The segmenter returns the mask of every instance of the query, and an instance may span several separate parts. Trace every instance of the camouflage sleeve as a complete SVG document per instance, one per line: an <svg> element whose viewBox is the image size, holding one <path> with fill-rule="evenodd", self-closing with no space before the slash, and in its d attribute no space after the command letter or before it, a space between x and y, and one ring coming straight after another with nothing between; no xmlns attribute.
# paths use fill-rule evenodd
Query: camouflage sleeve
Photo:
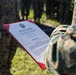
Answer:
<svg viewBox="0 0 76 75"><path fill-rule="evenodd" d="M51 43L50 43L45 52L44 58L47 69L51 71L54 75L59 75L55 69L56 69L58 65L58 61L56 60L58 60L57 56L54 56L58 54L55 54L59 52L55 52L56 50L56 45L57 46L55 42L55 44ZM51 50L54 49L55 49L55 50Z"/></svg>
<svg viewBox="0 0 76 75"><path fill-rule="evenodd" d="M76 25L76 0L75 0L74 5L73 13L72 20L72 24L70 25Z"/></svg>
<svg viewBox="0 0 76 75"><path fill-rule="evenodd" d="M60 36L64 35L68 27L68 25L60 25L62 26L58 26L52 33L50 37L51 38L48 46L45 51L44 56L44 60L47 68L55 75L59 75L56 70L58 68L59 60L59 55L58 44L58 40Z"/></svg>

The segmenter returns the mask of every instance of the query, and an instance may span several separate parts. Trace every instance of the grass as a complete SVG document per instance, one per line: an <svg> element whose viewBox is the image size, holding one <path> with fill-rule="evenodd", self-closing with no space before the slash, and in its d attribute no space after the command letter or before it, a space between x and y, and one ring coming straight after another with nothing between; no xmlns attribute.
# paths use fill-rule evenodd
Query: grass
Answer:
<svg viewBox="0 0 76 75"><path fill-rule="evenodd" d="M13 75L52 75L51 71L50 73L46 68L46 70L42 70L35 62L29 55L30 54L25 53L27 52L25 51L20 47L18 47L15 55L12 61L11 69L10 70ZM49 25L52 24L54 28L55 27L56 27L60 24L55 20L46 20L45 17L45 13L43 13L41 20L41 22L45 23L49 23ZM31 10L29 17L29 19L33 19L33 11Z"/></svg>
<svg viewBox="0 0 76 75"><path fill-rule="evenodd" d="M46 69L47 70L42 70L36 63L26 52L26 50L25 52L22 48L18 47L17 50L16 54L15 55L13 61L12 59L12 63L11 67L12 65L11 69L11 73L14 75L52 75L51 72L50 72Z"/></svg>

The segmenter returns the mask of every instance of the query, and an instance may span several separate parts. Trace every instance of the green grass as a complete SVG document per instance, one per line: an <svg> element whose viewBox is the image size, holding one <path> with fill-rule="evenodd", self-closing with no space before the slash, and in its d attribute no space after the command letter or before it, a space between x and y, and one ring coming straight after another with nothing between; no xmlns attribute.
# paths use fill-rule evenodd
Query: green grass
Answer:
<svg viewBox="0 0 76 75"><path fill-rule="evenodd" d="M12 63L11 67L12 65L11 69L11 73L14 75L52 75L51 72L50 73L47 69L43 70L39 67L35 61L28 55L30 54L25 53L27 52L23 50L23 49L19 47L18 46L17 51L15 55L13 61L12 59Z"/></svg>
<svg viewBox="0 0 76 75"><path fill-rule="evenodd" d="M44 12L41 19L41 23L48 23L50 27L52 24L52 27L56 27L60 25L59 21L58 23L56 19L52 19L46 20L45 12Z"/></svg>
<svg viewBox="0 0 76 75"><path fill-rule="evenodd" d="M15 75L52 75L52 73L47 70L48 69L42 70L36 63L29 55L29 53L28 55L26 51L25 51L20 47L18 47L15 55L12 61L11 69L10 69L12 74ZM44 12L41 19L42 24L43 23L49 23L49 26L51 23L53 27L56 27L60 24L55 20L46 20L45 17L46 19L45 14ZM33 10L31 10L29 17L29 19L33 19Z"/></svg>

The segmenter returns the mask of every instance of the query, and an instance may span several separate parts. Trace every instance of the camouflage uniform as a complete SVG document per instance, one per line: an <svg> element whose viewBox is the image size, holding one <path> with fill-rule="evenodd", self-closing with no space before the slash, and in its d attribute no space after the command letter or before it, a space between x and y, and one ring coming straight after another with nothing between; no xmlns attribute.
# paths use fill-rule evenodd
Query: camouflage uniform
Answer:
<svg viewBox="0 0 76 75"><path fill-rule="evenodd" d="M52 33L50 37L50 39L51 37L50 42L45 52L44 57L45 63L48 69L52 72L53 72L54 75L76 75L76 26L70 26L70 27L67 25L62 25L58 27L52 32Z"/></svg>
<svg viewBox="0 0 76 75"><path fill-rule="evenodd" d="M50 37L50 39L51 37L50 42L45 52L44 57L45 63L48 69L53 72L54 75L76 75L76 0L75 1L74 6L73 17L71 26L66 25L62 25L56 28L52 33Z"/></svg>
<svg viewBox="0 0 76 75"><path fill-rule="evenodd" d="M44 54L44 57L45 63L48 69L52 72L53 72L54 75L76 75L76 0L75 1L74 6L73 17L71 26L66 25L62 25L56 28L52 33L50 37L51 38L48 46Z"/></svg>
<svg viewBox="0 0 76 75"><path fill-rule="evenodd" d="M65 24L67 21L69 15L67 14L69 14L70 4L71 0L60 0L59 10L60 12L60 23Z"/></svg>
<svg viewBox="0 0 76 75"><path fill-rule="evenodd" d="M38 22L39 24L40 20L41 16L42 18L43 9L45 0L33 0L33 4L34 14L34 18L35 22Z"/></svg>
<svg viewBox="0 0 76 75"><path fill-rule="evenodd" d="M74 5L73 15L72 19L73 17L72 21L72 25L76 25L76 0L75 0Z"/></svg>
<svg viewBox="0 0 76 75"><path fill-rule="evenodd" d="M30 12L30 8L32 1L33 0L21 0L21 12L22 20L24 20L24 16L26 16L26 20L27 20Z"/></svg>
<svg viewBox="0 0 76 75"><path fill-rule="evenodd" d="M16 0L2 0L0 3L0 75L11 75L10 70L11 65L11 61L13 58L16 51L17 46L17 42L15 41L14 40L8 33L7 31L3 29L2 25L4 24L16 22L18 21L17 15L17 11L16 8L17 10L16 5L17 7L16 3L17 4Z"/></svg>

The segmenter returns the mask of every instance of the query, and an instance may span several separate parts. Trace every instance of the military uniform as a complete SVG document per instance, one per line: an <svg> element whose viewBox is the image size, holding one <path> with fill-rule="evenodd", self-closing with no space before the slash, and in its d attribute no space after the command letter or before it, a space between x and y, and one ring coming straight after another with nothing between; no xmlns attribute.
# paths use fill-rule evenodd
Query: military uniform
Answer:
<svg viewBox="0 0 76 75"><path fill-rule="evenodd" d="M19 21L20 19L20 12L19 14L21 7L21 0L17 0L17 6L16 4L17 8L17 10Z"/></svg>
<svg viewBox="0 0 76 75"><path fill-rule="evenodd" d="M73 17L72 21L72 25L76 25L76 0L75 0L74 5L73 14L72 19Z"/></svg>
<svg viewBox="0 0 76 75"><path fill-rule="evenodd" d="M30 12L30 8L32 1L33 0L21 0L21 12L22 20L24 20L24 16L26 16L26 20L27 20Z"/></svg>
<svg viewBox="0 0 76 75"><path fill-rule="evenodd" d="M53 17L54 6L56 1L56 0L46 0L46 19L54 18Z"/></svg>
<svg viewBox="0 0 76 75"><path fill-rule="evenodd" d="M47 67L51 72L53 72L54 75L76 75L76 0L75 1L74 6L73 17L71 26L65 25L58 26L52 33L50 37L50 41L48 46L44 54L44 60Z"/></svg>
<svg viewBox="0 0 76 75"><path fill-rule="evenodd" d="M17 42L15 41L14 40L8 33L7 31L3 29L2 25L5 24L16 22L18 21L17 14L17 9L16 7L17 5L16 6L17 2L16 1L18 0L2 0L0 3L0 75L11 75L10 70L11 65L11 61L13 58L15 54L17 46Z"/></svg>
<svg viewBox="0 0 76 75"><path fill-rule="evenodd" d="M34 18L35 22L40 23L40 19L42 16L44 6L44 2L46 1L42 0L33 0L33 4L34 14Z"/></svg>
<svg viewBox="0 0 76 75"><path fill-rule="evenodd" d="M59 15L60 19L60 23L65 24L67 21L69 15L67 14L69 14L70 4L71 0L60 0L59 10L60 12L60 17Z"/></svg>
<svg viewBox="0 0 76 75"><path fill-rule="evenodd" d="M54 75L76 75L76 26L60 25L62 26L57 27L52 33L50 37L50 41L48 46L45 52L44 57L45 63L48 69L52 72L53 72Z"/></svg>

